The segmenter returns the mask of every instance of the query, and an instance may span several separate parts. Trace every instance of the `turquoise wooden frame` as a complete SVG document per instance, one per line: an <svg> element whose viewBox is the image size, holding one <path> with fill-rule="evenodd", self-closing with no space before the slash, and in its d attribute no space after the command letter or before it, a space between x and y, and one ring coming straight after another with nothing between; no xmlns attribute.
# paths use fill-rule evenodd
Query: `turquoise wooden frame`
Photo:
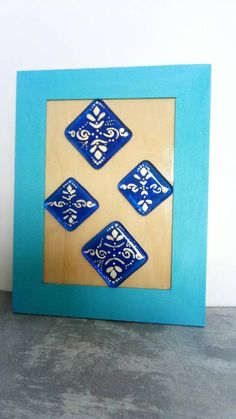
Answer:
<svg viewBox="0 0 236 419"><path fill-rule="evenodd" d="M16 151L15 172L14 252L13 293L13 310L17 313L23 313L117 320L203 326L205 321L205 288L206 266L208 173L209 136L210 91L211 65L182 65L176 66L64 70L18 72L17 79ZM175 141L173 235L172 252L172 289L166 290L134 289L71 285L47 284L43 282L44 217L45 163L46 100L89 99L95 98L109 99L118 98L176 98Z"/></svg>

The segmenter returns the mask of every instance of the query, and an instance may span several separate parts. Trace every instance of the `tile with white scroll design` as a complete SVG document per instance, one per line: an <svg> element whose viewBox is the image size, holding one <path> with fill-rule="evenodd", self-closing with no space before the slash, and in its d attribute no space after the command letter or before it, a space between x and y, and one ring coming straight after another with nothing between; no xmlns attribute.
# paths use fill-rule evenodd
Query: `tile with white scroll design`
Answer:
<svg viewBox="0 0 236 419"><path fill-rule="evenodd" d="M101 276L109 287L117 287L139 268L148 260L148 256L144 250L120 222L114 221L109 224L87 243L83 246L82 253L84 256Z"/></svg>
<svg viewBox="0 0 236 419"><path fill-rule="evenodd" d="M45 208L49 211L64 228L69 231L73 231L84 221L97 209L99 205L95 198L81 185L73 178L68 178L61 186L46 199L44 204Z"/></svg>
<svg viewBox="0 0 236 419"><path fill-rule="evenodd" d="M118 188L123 195L140 215L145 216L149 214L154 209L159 205L173 193L173 187L155 167L153 164L148 161L142 161L118 183Z"/></svg>
<svg viewBox="0 0 236 419"><path fill-rule="evenodd" d="M65 136L76 148L90 164L96 169L100 168L131 139L132 133L113 111L108 107L106 103L98 99L94 101L79 115L76 118L65 130Z"/></svg>

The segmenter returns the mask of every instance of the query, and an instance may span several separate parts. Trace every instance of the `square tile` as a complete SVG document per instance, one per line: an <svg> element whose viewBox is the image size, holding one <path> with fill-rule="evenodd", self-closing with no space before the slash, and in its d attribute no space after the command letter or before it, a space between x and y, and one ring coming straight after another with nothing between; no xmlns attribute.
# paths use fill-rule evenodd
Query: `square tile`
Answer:
<svg viewBox="0 0 236 419"><path fill-rule="evenodd" d="M145 263L148 259L148 255L120 222L114 221L109 224L94 237L83 247L82 252L84 256L110 287L117 287Z"/></svg>
<svg viewBox="0 0 236 419"><path fill-rule="evenodd" d="M90 164L96 169L100 168L131 139L132 133L107 105L101 100L94 100L65 130L65 136L76 148Z"/></svg>
<svg viewBox="0 0 236 419"><path fill-rule="evenodd" d="M73 178L68 178L57 190L46 199L44 204L45 208L49 211L66 230L71 231L75 230L80 224L84 221L97 209L99 205L95 198L93 198L89 192Z"/></svg>
<svg viewBox="0 0 236 419"><path fill-rule="evenodd" d="M118 185L118 188L123 195L140 215L146 216L172 194L173 190L172 186L156 168L148 161L143 161L139 164L120 181Z"/></svg>

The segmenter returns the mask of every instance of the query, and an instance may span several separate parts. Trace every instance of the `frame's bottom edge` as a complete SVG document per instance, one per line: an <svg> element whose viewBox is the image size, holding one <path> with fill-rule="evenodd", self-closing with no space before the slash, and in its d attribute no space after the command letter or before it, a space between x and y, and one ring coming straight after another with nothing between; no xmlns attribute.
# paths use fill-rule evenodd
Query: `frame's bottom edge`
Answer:
<svg viewBox="0 0 236 419"><path fill-rule="evenodd" d="M178 320L177 321L171 320L166 320L155 318L157 319L148 319L142 320L135 318L127 318L125 319L120 316L115 317L114 315L109 317L105 315L104 316L100 315L96 316L95 315L81 314L77 314L73 313L69 314L61 313L49 312L51 311L44 312L40 312L36 310L28 310L23 308L19 308L14 306L13 305L12 310L14 314L28 315L32 315L50 317L79 318L77 319L91 320L110 321L119 322L140 323L175 326L192 327L201 327L201 328L205 327L205 318L202 320L189 322Z"/></svg>

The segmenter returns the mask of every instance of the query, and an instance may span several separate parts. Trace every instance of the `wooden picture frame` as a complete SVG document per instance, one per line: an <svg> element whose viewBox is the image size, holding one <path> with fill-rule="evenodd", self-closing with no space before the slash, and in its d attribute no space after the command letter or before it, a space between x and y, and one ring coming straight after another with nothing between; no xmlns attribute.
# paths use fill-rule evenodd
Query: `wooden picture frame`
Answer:
<svg viewBox="0 0 236 419"><path fill-rule="evenodd" d="M210 92L210 81L211 67L207 65L184 65L179 66L120 68L73 70L32 71L18 72L17 83L16 149L15 182L14 251L13 310L18 313L70 316L89 318L203 326L205 321L205 293L208 179ZM107 100L120 99L175 99L174 188L172 246L171 286L167 289L135 288L120 287L113 289L106 286L48 283L44 281L44 215L45 181L47 101L92 100L97 98Z"/></svg>

